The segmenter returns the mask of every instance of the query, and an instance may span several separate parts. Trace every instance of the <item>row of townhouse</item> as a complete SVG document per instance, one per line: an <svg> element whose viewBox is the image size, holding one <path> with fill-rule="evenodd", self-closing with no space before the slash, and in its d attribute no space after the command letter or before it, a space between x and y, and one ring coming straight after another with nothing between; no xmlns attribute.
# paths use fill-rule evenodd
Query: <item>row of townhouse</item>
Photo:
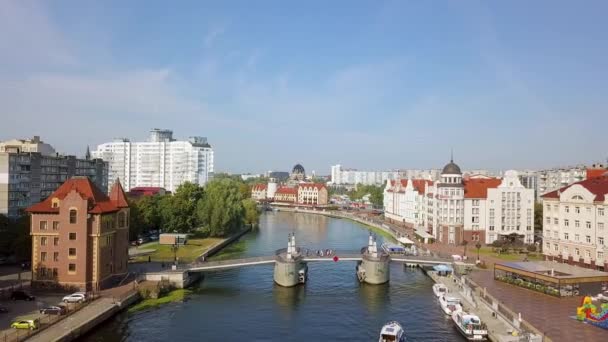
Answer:
<svg viewBox="0 0 608 342"><path fill-rule="evenodd" d="M534 190L525 188L521 183L516 171L506 171L503 178L494 178L481 175L474 175L464 178L458 165L451 161L443 169L439 180L435 182L421 179L406 179L387 181L384 193L384 204L385 218L393 222L402 224L411 228L421 229L432 235L438 242L458 245L466 241L487 244L514 233L525 243L534 243Z"/></svg>
<svg viewBox="0 0 608 342"><path fill-rule="evenodd" d="M252 187L251 194L252 198L258 201L268 201L292 204L314 206L324 206L328 204L328 191L325 185L320 183L310 183L302 182L294 186L281 186L277 188L276 183L261 184L257 184Z"/></svg>

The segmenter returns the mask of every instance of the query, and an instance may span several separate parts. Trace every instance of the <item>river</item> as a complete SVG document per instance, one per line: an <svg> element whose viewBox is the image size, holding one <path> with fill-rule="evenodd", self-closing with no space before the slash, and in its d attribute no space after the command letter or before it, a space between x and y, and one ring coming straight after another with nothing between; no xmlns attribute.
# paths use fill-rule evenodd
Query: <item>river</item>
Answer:
<svg viewBox="0 0 608 342"><path fill-rule="evenodd" d="M123 313L110 320L80 340L89 342L100 341L345 341L377 341L380 328L388 321L396 320L402 323L409 341L464 341L444 314L432 294L432 281L417 269L409 269L400 264L392 263L390 283L385 285L368 285L359 283L355 274L355 262L339 261L335 262L309 263L309 279L306 285L293 288L283 288L273 284L273 266L267 265L210 273L194 288L194 293L186 302L169 304L157 309L132 315ZM242 237L240 241L221 252L214 258L230 258L269 255L279 248L285 248L288 234L295 231L297 245L313 249L356 250L367 244L368 232L365 226L345 219L339 219L304 213L269 212L262 215L259 229ZM378 242L392 238L379 235Z"/></svg>

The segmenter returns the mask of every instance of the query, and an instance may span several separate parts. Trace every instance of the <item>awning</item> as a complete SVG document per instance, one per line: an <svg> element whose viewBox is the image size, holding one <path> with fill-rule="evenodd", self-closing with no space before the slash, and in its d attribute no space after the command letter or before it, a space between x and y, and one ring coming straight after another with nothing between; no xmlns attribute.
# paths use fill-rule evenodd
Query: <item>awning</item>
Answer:
<svg viewBox="0 0 608 342"><path fill-rule="evenodd" d="M422 238L434 239L434 236L430 234L423 229L416 229L415 232L416 235Z"/></svg>
<svg viewBox="0 0 608 342"><path fill-rule="evenodd" d="M453 268L447 265L441 264L439 265L433 266L433 269L438 272L453 272Z"/></svg>
<svg viewBox="0 0 608 342"><path fill-rule="evenodd" d="M413 245L414 243L413 241L406 237L402 237L404 236L397 238L398 242L399 242L405 245Z"/></svg>

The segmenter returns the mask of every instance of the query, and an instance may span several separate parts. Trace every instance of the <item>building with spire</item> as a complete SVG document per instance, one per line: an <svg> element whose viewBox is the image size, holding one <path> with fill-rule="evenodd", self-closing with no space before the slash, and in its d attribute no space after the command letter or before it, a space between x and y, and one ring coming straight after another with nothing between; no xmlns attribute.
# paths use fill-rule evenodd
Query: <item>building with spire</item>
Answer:
<svg viewBox="0 0 608 342"><path fill-rule="evenodd" d="M116 278L124 276L127 272L129 240L129 207L125 193L119 181L115 182L108 196L87 177L75 176L66 181L47 198L43 201L27 208L27 212L31 215L32 257L32 285L57 286L67 288L75 288L85 291L99 290L108 287Z"/></svg>

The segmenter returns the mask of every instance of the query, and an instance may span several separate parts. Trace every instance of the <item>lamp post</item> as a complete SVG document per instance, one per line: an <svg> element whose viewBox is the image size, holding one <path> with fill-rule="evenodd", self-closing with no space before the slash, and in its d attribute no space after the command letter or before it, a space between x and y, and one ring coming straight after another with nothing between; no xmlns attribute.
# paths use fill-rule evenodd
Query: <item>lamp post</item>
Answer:
<svg viewBox="0 0 608 342"><path fill-rule="evenodd" d="M475 248L476 246L477 252L477 261L481 260L480 259L479 253L480 251L481 246L480 242L477 242Z"/></svg>
<svg viewBox="0 0 608 342"><path fill-rule="evenodd" d="M174 253L174 264L176 264L177 258L177 252L179 247L177 243L177 242L172 245L172 248L171 248Z"/></svg>
<svg viewBox="0 0 608 342"><path fill-rule="evenodd" d="M465 240L462 243L462 244L464 247L464 251L463 256L465 260L466 258L466 250L468 242L469 241Z"/></svg>

